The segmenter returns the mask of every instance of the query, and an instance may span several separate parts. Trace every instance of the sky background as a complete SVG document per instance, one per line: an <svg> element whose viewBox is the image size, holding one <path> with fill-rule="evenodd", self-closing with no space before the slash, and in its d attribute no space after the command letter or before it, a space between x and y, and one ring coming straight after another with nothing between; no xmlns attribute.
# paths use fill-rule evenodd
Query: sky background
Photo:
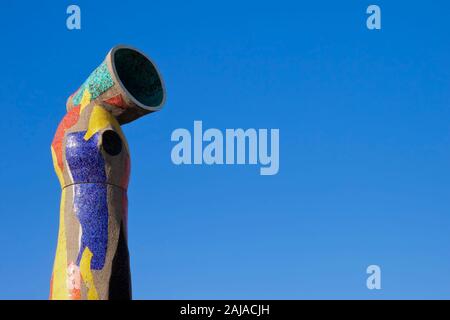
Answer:
<svg viewBox="0 0 450 320"><path fill-rule="evenodd" d="M56 127L65 113L65 101L103 60L110 48L118 44L131 44L149 55L158 66L166 84L167 100L164 109L123 127L131 149L132 171L129 193L129 241L134 299L333 299L450 298L450 11L449 1L195 1L76 1L3 2L0 6L0 35L2 39L0 89L2 144L0 162L0 202L2 255L0 269L3 278L0 299L47 299L58 233L60 189L52 164L50 146ZM203 120L203 128L280 128L280 172L273 176L260 176L258 166L175 166L171 161L171 132L177 128L193 129L193 120ZM382 10L382 31L369 31L366 27L366 7L375 2ZM382 290L366 289L366 268L373 263L382 268ZM77 3L81 9L81 30L69 31L66 27L66 7Z"/></svg>

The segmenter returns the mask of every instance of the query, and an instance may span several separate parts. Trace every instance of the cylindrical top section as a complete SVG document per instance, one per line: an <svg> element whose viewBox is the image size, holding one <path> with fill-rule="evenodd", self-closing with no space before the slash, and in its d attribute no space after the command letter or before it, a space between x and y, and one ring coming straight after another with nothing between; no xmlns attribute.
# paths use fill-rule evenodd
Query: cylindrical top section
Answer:
<svg viewBox="0 0 450 320"><path fill-rule="evenodd" d="M67 105L68 111L74 107L79 106L83 109L87 104L93 102L101 104L111 112L116 118L121 125L132 121L144 115L161 109L165 99L165 90L162 78L155 65L145 54L132 47L119 45L110 50L103 63L93 71L89 77L75 93L68 98Z"/></svg>

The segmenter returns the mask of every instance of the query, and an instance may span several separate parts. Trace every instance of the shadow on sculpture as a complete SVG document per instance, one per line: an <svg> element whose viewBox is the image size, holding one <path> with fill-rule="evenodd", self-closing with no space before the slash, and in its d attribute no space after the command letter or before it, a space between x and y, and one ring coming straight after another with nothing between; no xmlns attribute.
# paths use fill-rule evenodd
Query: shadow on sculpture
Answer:
<svg viewBox="0 0 450 320"><path fill-rule="evenodd" d="M58 241L50 288L50 299L131 299L131 285L127 236L127 191L130 168L130 161L128 145L120 126L161 108L165 98L165 91L161 77L154 64L144 54L133 48L118 45L110 51L103 62L67 101L67 113L59 124L51 146L54 167L62 188Z"/></svg>

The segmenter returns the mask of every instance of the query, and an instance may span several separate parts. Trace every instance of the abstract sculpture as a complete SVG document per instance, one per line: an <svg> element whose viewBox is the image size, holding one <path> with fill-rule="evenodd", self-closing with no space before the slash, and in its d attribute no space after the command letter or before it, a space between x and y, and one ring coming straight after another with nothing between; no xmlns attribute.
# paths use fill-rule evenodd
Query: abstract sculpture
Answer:
<svg viewBox="0 0 450 320"><path fill-rule="evenodd" d="M118 45L110 51L103 62L88 78L84 83L67 101L67 113L60 123L51 146L54 167L62 188L58 241L50 287L50 299L131 299L131 285L127 236L127 191L130 168L130 162L128 146L120 126L161 108L165 98L165 93L161 77L155 66L144 54L133 48Z"/></svg>

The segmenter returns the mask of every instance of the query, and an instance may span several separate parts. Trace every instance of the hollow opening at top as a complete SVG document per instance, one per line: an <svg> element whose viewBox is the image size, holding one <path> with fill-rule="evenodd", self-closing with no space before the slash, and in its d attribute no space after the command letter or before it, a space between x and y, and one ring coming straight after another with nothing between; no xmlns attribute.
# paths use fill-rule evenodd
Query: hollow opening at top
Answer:
<svg viewBox="0 0 450 320"><path fill-rule="evenodd" d="M113 61L117 75L125 89L141 104L147 107L156 107L162 104L164 97L164 92L162 82L158 72L152 62L146 57L140 53L130 48L118 48L114 54Z"/></svg>

